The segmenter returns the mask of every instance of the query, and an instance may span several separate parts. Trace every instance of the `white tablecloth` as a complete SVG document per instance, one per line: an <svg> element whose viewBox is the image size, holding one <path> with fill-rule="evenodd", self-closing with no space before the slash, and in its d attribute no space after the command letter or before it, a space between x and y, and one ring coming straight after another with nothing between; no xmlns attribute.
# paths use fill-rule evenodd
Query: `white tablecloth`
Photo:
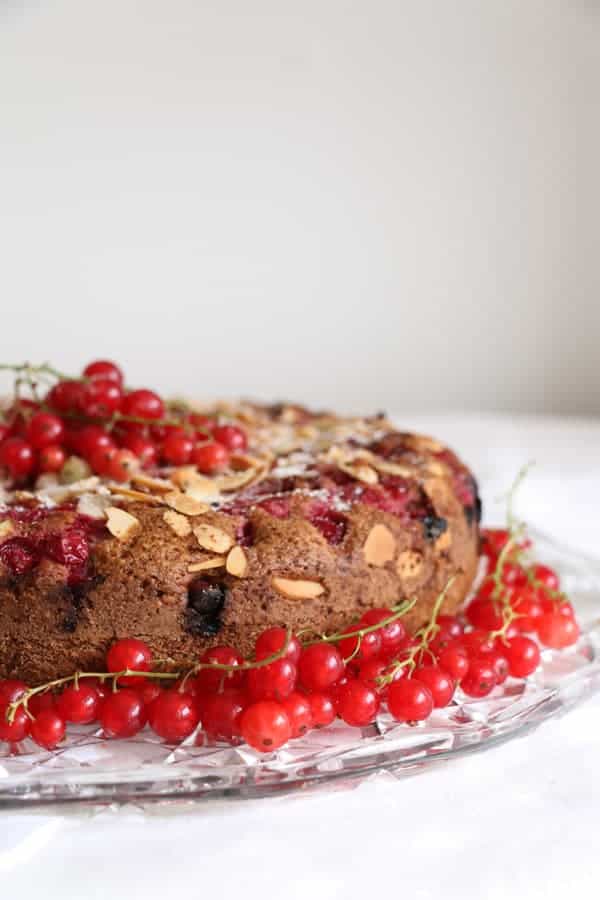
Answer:
<svg viewBox="0 0 600 900"><path fill-rule="evenodd" d="M564 718L547 723L530 736L408 778L369 781L352 791L332 791L267 800L124 809L11 812L0 814L0 883L3 897L19 900L59 897L63 900L118 900L134 897L149 900L168 897L215 898L368 898L397 895L417 900L442 897L465 900L551 900L567 896L596 897L600 890L598 827L600 784L596 769L600 752L600 699L599 695ZM428 431L458 447L480 476L489 523L501 521L501 507L492 500L508 488L518 468L531 457L537 461L520 494L518 509L533 524L569 544L600 557L600 424L580 420L460 416L405 417L406 425Z"/></svg>

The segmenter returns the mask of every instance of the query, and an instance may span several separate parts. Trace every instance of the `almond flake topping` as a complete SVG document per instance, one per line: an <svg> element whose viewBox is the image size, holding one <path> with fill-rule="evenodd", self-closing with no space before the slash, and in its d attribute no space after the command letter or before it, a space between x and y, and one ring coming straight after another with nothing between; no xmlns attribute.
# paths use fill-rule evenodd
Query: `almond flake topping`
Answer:
<svg viewBox="0 0 600 900"><path fill-rule="evenodd" d="M147 489L152 493L163 494L168 493L173 491L173 483L169 480L154 478L142 473L132 473L131 478L132 483Z"/></svg>
<svg viewBox="0 0 600 900"><path fill-rule="evenodd" d="M202 548L216 553L223 554L230 550L234 543L234 541L231 536L221 529L213 525L203 523L194 527L193 532L199 544Z"/></svg>
<svg viewBox="0 0 600 900"><path fill-rule="evenodd" d="M324 593L325 589L322 584L318 582L300 579L292 579L276 576L272 580L273 587L281 594L290 599L298 600L301 599L315 599Z"/></svg>
<svg viewBox="0 0 600 900"><path fill-rule="evenodd" d="M120 485L111 484L109 487L112 494L117 496L121 496L142 503L155 504L158 502L156 497L150 494L140 491L124 487Z"/></svg>
<svg viewBox="0 0 600 900"><path fill-rule="evenodd" d="M210 509L209 505L193 498L187 494L179 491L172 491L164 496L164 502L173 509L180 513L189 516L195 516L200 515L206 512Z"/></svg>
<svg viewBox="0 0 600 900"><path fill-rule="evenodd" d="M396 563L396 570L399 576L403 578L413 578L419 575L423 565L423 558L422 554L414 550L404 550L399 556Z"/></svg>
<svg viewBox="0 0 600 900"><path fill-rule="evenodd" d="M363 551L365 559L368 564L381 567L393 559L396 549L396 542L394 537L390 530L383 524L376 524L371 529L363 546Z"/></svg>
<svg viewBox="0 0 600 900"><path fill-rule="evenodd" d="M187 517L171 509L168 509L163 514L163 519L165 522L178 537L186 537L192 533L192 527Z"/></svg>
<svg viewBox="0 0 600 900"><path fill-rule="evenodd" d="M225 564L225 558L222 556L217 556L195 563L188 565L187 572L192 573L213 569L222 568Z"/></svg>
<svg viewBox="0 0 600 900"><path fill-rule="evenodd" d="M107 521L107 527L110 533L121 541L126 541L133 537L141 528L139 520L135 516L120 508L111 506L106 509Z"/></svg>
<svg viewBox="0 0 600 900"><path fill-rule="evenodd" d="M248 559L243 549L239 545L232 548L227 557L226 564L226 569L229 574L236 577L241 578L245 576L248 566Z"/></svg>

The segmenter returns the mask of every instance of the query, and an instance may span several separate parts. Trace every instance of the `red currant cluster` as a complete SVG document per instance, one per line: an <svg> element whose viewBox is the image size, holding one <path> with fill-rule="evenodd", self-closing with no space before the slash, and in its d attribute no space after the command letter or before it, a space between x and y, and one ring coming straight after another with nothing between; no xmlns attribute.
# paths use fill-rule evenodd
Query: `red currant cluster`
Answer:
<svg viewBox="0 0 600 900"><path fill-rule="evenodd" d="M178 408L168 410L163 399L153 391L145 389L127 390L121 369L114 362L99 360L86 365L81 377L74 379L61 377L41 396L40 386L46 377L61 376L48 366L17 366L17 392L13 402L0 419L0 466L15 483L23 483L39 474L60 472L70 454L83 458L94 472L117 481L127 481L134 468L151 468L161 464L176 466L194 464L204 474L213 474L226 468L232 452L246 450L247 435L240 427ZM19 390L24 381L30 389L33 398L20 397Z"/></svg>
<svg viewBox="0 0 600 900"><path fill-rule="evenodd" d="M185 674L154 670L151 649L139 639L120 639L109 649L105 673L79 673L33 689L18 681L0 681L0 741L16 743L28 736L41 746L52 750L63 740L68 723L88 724L98 722L106 738L125 738L135 735L147 724L164 741L175 744L196 732L198 743L207 738L236 744L243 741L261 752L271 751L315 728L327 726L338 717L351 726L365 727L373 722L384 704L395 720L412 724L427 719L434 709L449 706L458 688L468 697L483 698L510 676L521 680L531 675L540 663L540 644L559 649L575 642L580 632L571 605L559 591L558 575L546 566L521 564L524 544L517 544L507 531L484 531L484 550L489 573L466 610L466 622L459 617L438 614L446 592L439 596L430 622L411 636L400 620L412 605L409 601L394 609L378 608L367 611L356 625L340 633L304 642L282 627L269 627L257 638L253 660L246 660L231 646L217 646L204 652L197 666Z"/></svg>

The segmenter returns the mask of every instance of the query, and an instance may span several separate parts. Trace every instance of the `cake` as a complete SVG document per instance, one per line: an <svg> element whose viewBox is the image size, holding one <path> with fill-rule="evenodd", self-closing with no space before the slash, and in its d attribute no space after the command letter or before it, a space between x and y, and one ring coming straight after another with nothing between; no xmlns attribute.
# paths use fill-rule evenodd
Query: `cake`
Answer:
<svg viewBox="0 0 600 900"><path fill-rule="evenodd" d="M333 632L358 619L369 607L393 606L404 598L416 601L404 621L412 629L429 620L435 600L451 579L443 612L456 612L471 587L478 563L480 506L474 477L454 453L434 439L400 431L382 415L364 418L334 416L293 405L221 404L195 409L179 402L166 408L123 388L120 379L92 369L86 368L82 381L59 381L42 400L12 402L0 427L0 460L4 475L0 525L0 676L39 684L79 670L101 671L109 644L121 637L142 638L166 667L191 667L206 648L224 643L251 657L256 636L273 623L316 635ZM111 381L118 387L118 399L108 388Z"/></svg>

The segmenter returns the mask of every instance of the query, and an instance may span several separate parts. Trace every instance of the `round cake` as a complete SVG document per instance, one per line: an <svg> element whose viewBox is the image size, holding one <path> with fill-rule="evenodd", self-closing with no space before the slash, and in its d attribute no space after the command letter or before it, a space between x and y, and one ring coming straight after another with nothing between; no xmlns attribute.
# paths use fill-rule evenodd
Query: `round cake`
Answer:
<svg viewBox="0 0 600 900"><path fill-rule="evenodd" d="M23 474L12 462L18 437L0 444L0 462L5 465L0 524L0 676L40 683L80 670L101 671L109 644L121 637L143 638L166 667L191 667L207 647L226 643L251 656L256 636L271 624L319 634L333 632L358 619L366 609L416 600L405 621L413 628L428 620L437 597L453 577L442 611L455 612L473 583L478 560L480 507L475 480L455 454L433 439L399 431L384 417L342 418L290 405L268 407L244 403L194 410L181 403L170 410L188 429L143 422L144 416L113 414L108 431L121 429L121 446L141 446L146 428L163 444L162 457L149 459L128 449L115 470L115 449L111 447L108 475L98 461L98 439L87 455L81 448L98 417L80 416L72 434L61 437L65 458ZM34 410L60 408L52 392ZM33 426L20 409L22 434ZM186 456L185 433L195 449ZM228 449L220 458L215 443Z"/></svg>

